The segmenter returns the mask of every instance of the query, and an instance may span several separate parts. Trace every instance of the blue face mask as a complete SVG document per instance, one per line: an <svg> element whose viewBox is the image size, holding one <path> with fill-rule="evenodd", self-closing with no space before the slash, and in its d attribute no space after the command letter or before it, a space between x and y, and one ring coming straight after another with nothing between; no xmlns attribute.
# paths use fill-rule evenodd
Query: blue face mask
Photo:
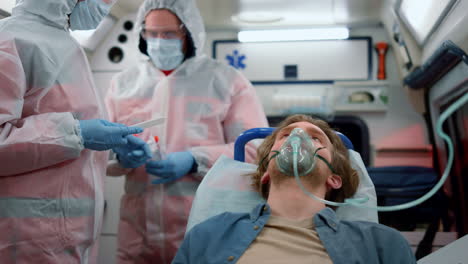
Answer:
<svg viewBox="0 0 468 264"><path fill-rule="evenodd" d="M73 30L86 30L95 29L106 15L108 14L110 10L112 5L106 3L102 0L86 0L77 3L70 16L70 28Z"/></svg>
<svg viewBox="0 0 468 264"><path fill-rule="evenodd" d="M166 71L174 69L180 65L184 59L184 54L182 51L182 40L178 39L149 38L147 41L148 46L147 51L150 57L157 68Z"/></svg>

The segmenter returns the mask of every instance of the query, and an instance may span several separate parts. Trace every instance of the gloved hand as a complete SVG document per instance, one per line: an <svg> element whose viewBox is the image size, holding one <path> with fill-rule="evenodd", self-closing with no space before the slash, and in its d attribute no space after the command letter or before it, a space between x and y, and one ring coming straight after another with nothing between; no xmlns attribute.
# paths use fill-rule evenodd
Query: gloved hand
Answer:
<svg viewBox="0 0 468 264"><path fill-rule="evenodd" d="M137 168L146 163L147 160L152 158L151 150L146 142L139 138L132 135L126 137L128 143L124 146L113 148L113 151L117 154L117 158L119 162L122 167L127 168Z"/></svg>
<svg viewBox="0 0 468 264"><path fill-rule="evenodd" d="M153 184L157 184L166 183L179 179L190 172L195 164L195 160L193 156L190 152L186 151L187 152L177 152L171 153L167 155L167 159L159 161L152 160L146 163L146 172L153 175L161 177L162 178L152 181Z"/></svg>
<svg viewBox="0 0 468 264"><path fill-rule="evenodd" d="M84 143L84 147L93 150L101 151L109 149L127 144L127 136L133 134L137 134L143 132L143 129L138 127L128 127L124 125L110 122L105 120L97 119L93 119L91 120L79 120L80 129L82 138Z"/></svg>

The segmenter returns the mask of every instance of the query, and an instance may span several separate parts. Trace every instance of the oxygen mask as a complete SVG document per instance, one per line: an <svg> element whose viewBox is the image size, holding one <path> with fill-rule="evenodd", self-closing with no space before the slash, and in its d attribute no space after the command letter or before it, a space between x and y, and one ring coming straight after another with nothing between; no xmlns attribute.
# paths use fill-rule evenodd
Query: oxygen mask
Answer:
<svg viewBox="0 0 468 264"><path fill-rule="evenodd" d="M303 176L309 174L315 167L316 161L315 157L318 149L317 149L309 135L305 131L300 128L295 128L290 134L286 141L285 141L276 155L276 163L278 167L281 172L287 175L293 176L295 175L294 171L295 157L297 160L297 172L299 176Z"/></svg>

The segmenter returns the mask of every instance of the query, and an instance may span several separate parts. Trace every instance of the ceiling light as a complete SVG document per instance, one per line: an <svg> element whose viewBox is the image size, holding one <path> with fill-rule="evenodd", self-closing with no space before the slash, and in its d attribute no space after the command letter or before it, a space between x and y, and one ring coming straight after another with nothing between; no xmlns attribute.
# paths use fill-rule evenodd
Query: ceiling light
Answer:
<svg viewBox="0 0 468 264"><path fill-rule="evenodd" d="M313 40L340 39L347 39L349 36L349 29L345 27L328 27L326 28L300 29L282 30L260 30L240 31L238 34L238 40L241 42L257 42L280 41L290 41Z"/></svg>
<svg viewBox="0 0 468 264"><path fill-rule="evenodd" d="M234 22L241 23L271 23L278 22L284 19L281 15L269 12L243 12L240 14L236 15L231 18Z"/></svg>

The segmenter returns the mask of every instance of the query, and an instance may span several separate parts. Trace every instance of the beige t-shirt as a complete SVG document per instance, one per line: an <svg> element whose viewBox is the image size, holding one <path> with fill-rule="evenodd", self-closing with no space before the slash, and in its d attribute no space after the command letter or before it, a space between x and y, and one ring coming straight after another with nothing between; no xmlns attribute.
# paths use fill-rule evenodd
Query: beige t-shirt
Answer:
<svg viewBox="0 0 468 264"><path fill-rule="evenodd" d="M318 235L314 228L313 219L309 219L298 221L289 220L284 218L271 216L261 232L236 263L242 264L249 263L290 263L294 264L309 263L333 263L320 240Z"/></svg>

